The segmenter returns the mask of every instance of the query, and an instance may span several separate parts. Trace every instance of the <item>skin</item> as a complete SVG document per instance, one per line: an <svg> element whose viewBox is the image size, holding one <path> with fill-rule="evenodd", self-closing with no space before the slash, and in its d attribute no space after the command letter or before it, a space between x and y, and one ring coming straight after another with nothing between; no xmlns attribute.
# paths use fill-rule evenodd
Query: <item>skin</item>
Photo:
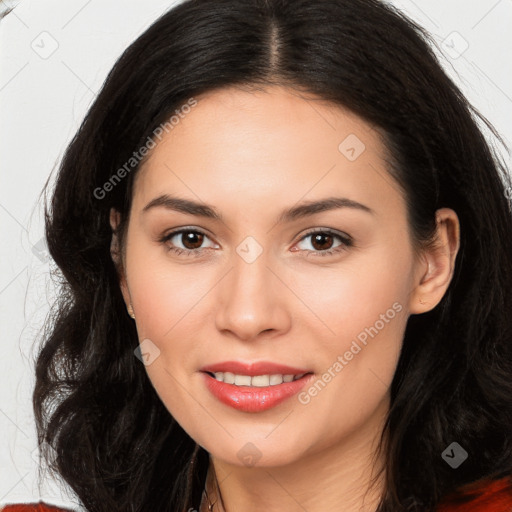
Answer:
<svg viewBox="0 0 512 512"><path fill-rule="evenodd" d="M127 306L132 304L140 341L148 338L161 352L145 370L167 409L197 443L210 452L210 467L216 473L226 511L326 511L342 504L344 512L374 511L383 489L382 477L369 491L369 482L384 461L373 453L389 407L389 394L408 316L432 310L441 300L451 280L459 244L459 221L453 209L438 209L437 246L417 254L413 250L402 192L385 168L385 149L376 129L344 109L286 88L275 86L256 92L231 87L197 96L198 103L152 150L136 178L126 240L121 261L112 255L121 266L120 286ZM372 326L397 302L402 308L306 405L295 396L266 412L244 413L220 403L207 389L199 369L205 365L228 360L277 362L312 370L317 381L366 327ZM373 213L346 207L276 224L279 213L302 202L334 196L352 199L372 209ZM223 221L186 214L160 207L141 212L150 201L165 193L212 205L223 215ZM354 244L328 257L318 253L344 245L336 236L314 243L314 236L304 236L311 229L330 229L352 239ZM366 145L364 151L352 162L337 147L352 133ZM264 251L250 264L235 250L250 235ZM164 243L158 239L176 228L187 227L205 232L191 243L180 234ZM260 458L251 468L236 455L249 442L256 446ZM169 251L173 247L205 248L201 256L178 255ZM116 227L120 216L112 209L110 226Z"/></svg>

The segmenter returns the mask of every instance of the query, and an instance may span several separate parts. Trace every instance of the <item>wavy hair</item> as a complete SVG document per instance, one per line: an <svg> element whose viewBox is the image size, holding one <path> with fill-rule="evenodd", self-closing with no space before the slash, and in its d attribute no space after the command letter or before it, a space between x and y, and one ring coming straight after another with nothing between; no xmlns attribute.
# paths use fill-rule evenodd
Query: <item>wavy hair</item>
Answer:
<svg viewBox="0 0 512 512"><path fill-rule="evenodd" d="M208 453L194 442L163 405L134 351L138 344L137 329L127 313L119 285L119 271L111 257L110 208L120 211L119 240L123 247L138 163L121 180L111 181L160 124L195 95L229 86L260 88L275 84L306 92L350 110L380 131L389 154L387 170L403 191L415 249L429 245L436 230L435 211L443 206L455 209L461 223L461 241L453 278L443 300L430 312L409 317L400 357L391 388L391 407L383 430L386 484L378 512L415 512L432 510L447 496L474 482L506 477L512 488L512 220L508 196L512 190L511 179L492 140L504 144L494 128L467 100L442 68L433 50L435 43L424 30L393 7L376 0L186 0L166 12L126 49L113 67L61 161L50 201L45 202L45 232L50 253L58 269L62 287L49 315L37 357L33 401L39 442L52 470L72 488L88 511L131 512L198 509L208 464ZM454 471L440 455L455 440L470 454L467 460Z"/></svg>

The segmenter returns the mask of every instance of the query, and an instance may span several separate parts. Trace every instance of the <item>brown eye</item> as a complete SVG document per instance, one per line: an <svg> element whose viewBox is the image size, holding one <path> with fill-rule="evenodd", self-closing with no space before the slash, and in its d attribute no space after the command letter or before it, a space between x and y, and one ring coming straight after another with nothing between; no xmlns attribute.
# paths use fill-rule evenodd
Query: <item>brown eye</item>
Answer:
<svg viewBox="0 0 512 512"><path fill-rule="evenodd" d="M344 235L326 229L322 230L318 230L308 233L298 242L301 243L309 239L311 249L307 248L301 248L307 252L307 256L311 255L326 256L335 254L345 250L349 247L353 246L353 241L348 235ZM337 239L339 241L337 245L334 245Z"/></svg>
<svg viewBox="0 0 512 512"><path fill-rule="evenodd" d="M325 233L316 233L312 235L312 245L315 249L322 250L330 249L333 243L333 236L329 234Z"/></svg>
<svg viewBox="0 0 512 512"><path fill-rule="evenodd" d="M198 230L190 228L183 228L172 232L164 236L159 241L164 244L170 252L173 252L178 255L201 255L207 248L212 248L215 244L206 247L202 247L206 240L210 240L206 234Z"/></svg>
<svg viewBox="0 0 512 512"><path fill-rule="evenodd" d="M186 249L199 249L202 244L205 236L201 233L193 231L184 231L180 233L181 237L181 241L183 245Z"/></svg>

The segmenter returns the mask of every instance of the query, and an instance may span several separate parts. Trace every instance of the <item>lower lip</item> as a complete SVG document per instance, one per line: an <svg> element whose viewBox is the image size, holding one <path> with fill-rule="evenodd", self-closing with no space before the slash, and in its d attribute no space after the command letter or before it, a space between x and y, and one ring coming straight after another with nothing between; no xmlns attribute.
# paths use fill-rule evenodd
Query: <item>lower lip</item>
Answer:
<svg viewBox="0 0 512 512"><path fill-rule="evenodd" d="M239 386L218 381L213 377L207 373L203 373L206 385L212 394L223 403L240 411L247 412L261 412L272 408L289 398L297 394L312 378L314 374L308 374L297 380L276 385L263 387Z"/></svg>

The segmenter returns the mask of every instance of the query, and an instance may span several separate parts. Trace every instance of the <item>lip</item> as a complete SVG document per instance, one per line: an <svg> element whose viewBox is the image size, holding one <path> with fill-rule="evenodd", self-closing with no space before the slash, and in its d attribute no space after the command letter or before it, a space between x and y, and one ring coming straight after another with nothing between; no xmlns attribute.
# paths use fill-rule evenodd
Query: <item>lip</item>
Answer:
<svg viewBox="0 0 512 512"><path fill-rule="evenodd" d="M281 364L264 361L248 363L244 363L239 361L226 361L202 367L199 371L212 373L219 372L230 372L235 374L251 376L276 374L289 375L289 374L298 375L305 373L310 373L311 369L296 368Z"/></svg>
<svg viewBox="0 0 512 512"><path fill-rule="evenodd" d="M252 413L263 412L276 406L295 395L314 378L314 373L308 370L267 362L263 362L248 364L232 361L205 366L201 371L206 386L211 393L222 403L240 411ZM301 378L293 381L265 387L239 386L218 381L207 372L215 373L220 371L253 376L271 374L306 374Z"/></svg>

